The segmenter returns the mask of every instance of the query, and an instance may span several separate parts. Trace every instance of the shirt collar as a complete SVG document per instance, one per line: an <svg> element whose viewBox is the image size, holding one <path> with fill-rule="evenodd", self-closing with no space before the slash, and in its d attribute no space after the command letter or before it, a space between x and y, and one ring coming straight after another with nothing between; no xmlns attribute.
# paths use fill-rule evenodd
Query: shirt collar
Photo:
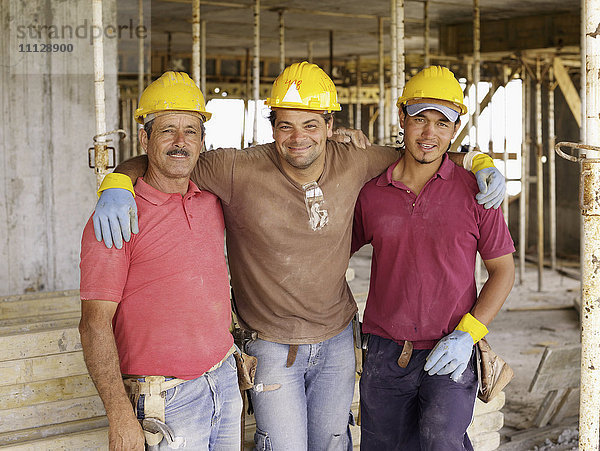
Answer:
<svg viewBox="0 0 600 451"><path fill-rule="evenodd" d="M439 169L434 176L439 177L447 181L451 176L453 169L453 164L449 158L446 152L442 157L442 162ZM397 161L391 164L385 172L381 174L377 180L376 185L379 186L386 186L392 184L394 181L392 175L395 168L400 161L400 158Z"/></svg>
<svg viewBox="0 0 600 451"><path fill-rule="evenodd" d="M153 204L159 206L165 204L174 195L180 196L178 193L164 193L151 186L144 181L141 176L137 181L134 190L136 194ZM190 180L188 184L188 190L184 197L188 197L202 191Z"/></svg>

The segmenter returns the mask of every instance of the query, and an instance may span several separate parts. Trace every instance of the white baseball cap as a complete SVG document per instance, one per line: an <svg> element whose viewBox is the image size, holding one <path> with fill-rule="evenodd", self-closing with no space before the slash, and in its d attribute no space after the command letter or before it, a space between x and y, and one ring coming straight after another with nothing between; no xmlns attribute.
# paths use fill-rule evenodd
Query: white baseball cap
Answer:
<svg viewBox="0 0 600 451"><path fill-rule="evenodd" d="M449 121L454 122L459 118L460 112L453 109L444 105L439 104L435 103L414 103L416 104L406 105L406 111L409 116L414 116L425 110L436 110L442 113Z"/></svg>

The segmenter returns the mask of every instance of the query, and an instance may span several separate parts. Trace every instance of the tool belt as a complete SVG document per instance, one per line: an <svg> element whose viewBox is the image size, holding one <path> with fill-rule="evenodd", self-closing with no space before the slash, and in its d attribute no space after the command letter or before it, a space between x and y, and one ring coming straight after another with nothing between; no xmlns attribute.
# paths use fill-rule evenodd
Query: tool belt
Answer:
<svg viewBox="0 0 600 451"><path fill-rule="evenodd" d="M140 396L144 395L144 418L141 422L147 444L151 447L157 445L165 438L172 447L178 447L178 440L184 439L175 436L172 430L165 422L165 395L167 391L187 381L186 380L175 378L168 378L164 376L123 376L123 382L136 416L138 403ZM208 370L205 374L218 368L223 364L228 357L236 351L235 346L232 346L223 359ZM141 378L145 379L143 381L137 380Z"/></svg>
<svg viewBox="0 0 600 451"><path fill-rule="evenodd" d="M124 386L131 402L136 416L139 397L144 394L144 416L145 418L142 422L146 443L150 446L158 445L162 441L163 437L171 438L171 441L175 440L174 435L165 423L165 392L185 382L185 380L175 378L167 380L164 376L145 376L143 382L134 377L128 377L123 379ZM152 423L164 425L165 430L161 432L160 428L153 428L147 427ZM152 420L150 419L158 420L154 422L149 421L144 425L145 420Z"/></svg>

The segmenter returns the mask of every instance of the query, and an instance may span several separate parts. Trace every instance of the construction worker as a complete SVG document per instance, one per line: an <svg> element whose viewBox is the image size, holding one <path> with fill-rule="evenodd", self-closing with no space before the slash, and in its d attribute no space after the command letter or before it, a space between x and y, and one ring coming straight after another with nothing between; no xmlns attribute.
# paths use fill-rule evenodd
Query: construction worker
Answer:
<svg viewBox="0 0 600 451"><path fill-rule="evenodd" d="M275 81L266 103L271 109L274 142L244 150L220 149L202 154L191 177L200 187L216 194L222 201L227 232L228 259L237 316L242 327L257 332L258 337L246 344L246 352L258 358L255 385L251 392L257 427L255 442L258 450L346 450L351 443L348 426L355 381L354 341L351 321L358 309L345 279L350 252L351 228L354 204L362 186L399 157L394 148L371 146L365 148L333 141L333 112L341 110L333 82L317 65L301 62L287 67ZM107 245L120 242L122 223L125 240L129 238L130 203L121 199L130 195L124 190L109 189L102 194L95 215L97 239L104 239ZM479 178L499 182L495 189L489 189L484 202L497 203L496 195L503 196L504 185L495 168L486 167L478 173ZM121 164L117 170L135 179L145 172L144 156Z"/></svg>
<svg viewBox="0 0 600 451"><path fill-rule="evenodd" d="M82 307L80 331L85 361L102 400L109 420L109 444L111 450L144 450L144 440L150 449L172 449L176 448L222 450L240 449L240 422L242 405L233 353L235 349L229 329L231 318L228 275L224 254L224 221L219 199L214 195L199 189L189 178L200 154L204 140L204 123L212 115L206 111L203 95L186 73L167 72L143 91L134 119L145 126L139 131L140 144L148 155L148 170L136 185L134 194L139 214L142 218L140 230L122 249L108 249L94 238L92 218L88 222L83 233L81 255L81 290Z"/></svg>
<svg viewBox="0 0 600 451"><path fill-rule="evenodd" d="M447 150L459 127L461 115L467 112L461 87L452 73L446 67L432 66L424 69L407 82L398 103L400 125L404 131L404 154L379 177L366 184L359 195L355 212L352 246L353 252L369 242L373 247L370 287L363 322L363 332L370 334L360 385L361 407L361 450L473 450L466 431L471 421L478 385L473 345L487 333L487 326L501 308L514 283L513 243L500 210L487 210L473 200L478 185L473 175L449 161ZM474 272L477 251L481 254L489 276L478 297Z"/></svg>

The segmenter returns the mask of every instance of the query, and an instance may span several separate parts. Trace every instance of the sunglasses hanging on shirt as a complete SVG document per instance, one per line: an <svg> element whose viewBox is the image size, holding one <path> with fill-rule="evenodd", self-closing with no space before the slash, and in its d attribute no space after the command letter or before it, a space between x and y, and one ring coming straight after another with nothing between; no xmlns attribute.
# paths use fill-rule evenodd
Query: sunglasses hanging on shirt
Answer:
<svg viewBox="0 0 600 451"><path fill-rule="evenodd" d="M322 190L315 181L302 185L304 192L304 198L307 211L309 218L309 223L313 231L321 230L328 222L328 212L326 208L324 208L325 204Z"/></svg>

